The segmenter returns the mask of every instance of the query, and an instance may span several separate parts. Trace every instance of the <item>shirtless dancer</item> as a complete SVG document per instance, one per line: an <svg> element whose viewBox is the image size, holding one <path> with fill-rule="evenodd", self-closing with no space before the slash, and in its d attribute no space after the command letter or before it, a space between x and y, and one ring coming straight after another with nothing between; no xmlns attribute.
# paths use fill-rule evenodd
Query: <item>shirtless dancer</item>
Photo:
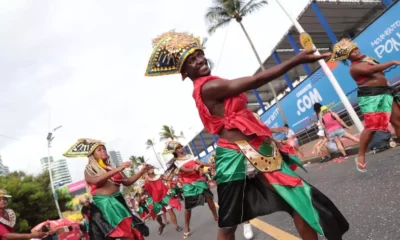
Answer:
<svg viewBox="0 0 400 240"><path fill-rule="evenodd" d="M389 121L394 128L397 138L400 138L400 93L390 86L383 71L389 68L400 64L400 61L392 61L381 64L372 58L362 54L355 43L348 39L343 39L335 45L332 60L337 61L341 60L344 61L348 59L352 63L350 67L350 74L358 86L358 99L360 108L364 116L365 127L360 136L360 146L358 156L356 163L357 170L361 172L366 172L365 153L375 131L388 131Z"/></svg>
<svg viewBox="0 0 400 240"><path fill-rule="evenodd" d="M330 54L314 55L314 51L305 51L285 62L252 76L240 78L228 81L212 75L204 54L203 47L198 39L191 35L172 31L163 34L153 41L154 49L146 71L146 76L156 76L180 73L184 79L188 77L193 81L194 87L193 96L196 102L200 117L206 130L219 137L215 160L219 210L219 217L218 224L220 228L218 234L218 240L234 240L237 225L257 217L279 211L286 211L293 217L295 225L302 239L313 240L319 239L317 233L324 235L329 240L341 240L342 236L349 228L349 224L332 202L322 193L299 177L288 165L295 164L302 165L297 157L278 150L272 136L270 129L259 121L247 107L247 98L245 92L256 89L281 76L286 72L300 64L314 62L320 59L330 56ZM246 162L250 162L254 169L248 171Z"/></svg>

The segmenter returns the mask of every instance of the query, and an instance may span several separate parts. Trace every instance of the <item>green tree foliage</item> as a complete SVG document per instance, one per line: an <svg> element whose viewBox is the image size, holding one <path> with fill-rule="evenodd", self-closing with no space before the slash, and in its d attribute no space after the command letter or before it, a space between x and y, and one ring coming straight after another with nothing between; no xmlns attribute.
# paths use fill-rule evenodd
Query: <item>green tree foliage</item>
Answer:
<svg viewBox="0 0 400 240"><path fill-rule="evenodd" d="M22 172L14 172L6 177L0 177L0 184L1 188L6 190L13 197L9 200L7 208L13 209L17 217L17 222L15 228L16 232L29 232L31 228L44 221L49 220L57 219L58 216L53 196L52 196L48 171L36 176L28 175ZM64 191L58 191L57 193L60 206L62 211L68 210L65 205L72 197Z"/></svg>

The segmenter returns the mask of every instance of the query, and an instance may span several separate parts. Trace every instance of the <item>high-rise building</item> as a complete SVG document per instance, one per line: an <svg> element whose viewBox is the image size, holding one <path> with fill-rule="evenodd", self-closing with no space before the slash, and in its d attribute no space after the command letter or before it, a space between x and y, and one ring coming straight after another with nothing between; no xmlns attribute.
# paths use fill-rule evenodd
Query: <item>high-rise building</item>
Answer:
<svg viewBox="0 0 400 240"><path fill-rule="evenodd" d="M45 157L40 160L42 169L44 171L48 170L48 165L49 167L48 162L48 157ZM50 157L50 160L53 164L53 157Z"/></svg>
<svg viewBox="0 0 400 240"><path fill-rule="evenodd" d="M123 161L122 158L121 153L118 151L109 151L109 156L112 163L113 163L117 166L121 165Z"/></svg>
<svg viewBox="0 0 400 240"><path fill-rule="evenodd" d="M0 154L0 176L5 176L9 175L9 168L3 164L2 159Z"/></svg>
<svg viewBox="0 0 400 240"><path fill-rule="evenodd" d="M52 169L52 173L54 185L56 188L64 185L72 183L72 179L65 159L61 159L56 161L53 161L53 157L50 157L51 165ZM41 159L41 162L42 170L45 171L49 169L49 166L48 157L46 157Z"/></svg>
<svg viewBox="0 0 400 240"><path fill-rule="evenodd" d="M9 167L8 166L4 166L3 169L4 169L4 173L6 176L10 174Z"/></svg>

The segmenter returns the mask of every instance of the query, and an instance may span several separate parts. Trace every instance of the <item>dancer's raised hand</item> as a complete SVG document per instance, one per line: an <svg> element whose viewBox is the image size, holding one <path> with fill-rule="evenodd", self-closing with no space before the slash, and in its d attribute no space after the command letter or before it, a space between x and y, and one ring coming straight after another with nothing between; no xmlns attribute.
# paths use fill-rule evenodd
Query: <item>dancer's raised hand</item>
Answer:
<svg viewBox="0 0 400 240"><path fill-rule="evenodd" d="M319 55L315 55L316 49L312 50L305 50L300 53L294 57L294 60L298 63L300 64L305 63L310 63L318 61L318 60L326 58L331 56L331 54L330 52Z"/></svg>
<svg viewBox="0 0 400 240"><path fill-rule="evenodd" d="M123 170L131 166L133 164L129 161L125 161L127 162L123 162L118 168L118 169Z"/></svg>
<svg viewBox="0 0 400 240"><path fill-rule="evenodd" d="M149 164L144 164L142 167L141 171L146 172L150 169L154 167L153 166Z"/></svg>

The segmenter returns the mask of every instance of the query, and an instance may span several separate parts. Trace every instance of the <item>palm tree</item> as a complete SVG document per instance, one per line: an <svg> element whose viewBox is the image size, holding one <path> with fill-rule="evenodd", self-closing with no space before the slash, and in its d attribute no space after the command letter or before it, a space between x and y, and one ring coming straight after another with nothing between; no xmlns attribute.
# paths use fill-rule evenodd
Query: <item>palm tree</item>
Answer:
<svg viewBox="0 0 400 240"><path fill-rule="evenodd" d="M171 126L163 125L160 134L159 132L160 137L160 141L166 140L169 139L173 140L177 139L182 136L180 136L176 135L175 132L174 128Z"/></svg>
<svg viewBox="0 0 400 240"><path fill-rule="evenodd" d="M144 163L145 163L145 161L144 156L136 156L132 155L129 159L132 163L132 167L137 167Z"/></svg>
<svg viewBox="0 0 400 240"><path fill-rule="evenodd" d="M145 159L144 156L141 156L137 157L137 159L140 164L144 164L145 163Z"/></svg>
<svg viewBox="0 0 400 240"><path fill-rule="evenodd" d="M135 173L135 169L136 169L141 165L145 163L145 159L144 156L139 156L132 155L129 159L132 163L132 165L130 171L131 176L133 176Z"/></svg>
<svg viewBox="0 0 400 240"><path fill-rule="evenodd" d="M214 6L210 7L207 12L205 16L207 22L209 26L208 30L209 34L213 34L217 30L225 26L229 25L230 21L234 19L238 22L251 46L252 49L259 63L262 70L266 70L255 48L253 43L244 26L242 22L243 18L244 17L261 8L269 3L265 0L250 0L246 3L242 0L214 0ZM279 100L277 99L277 95L271 83L268 84L274 96L276 103L284 122L287 123L286 119L282 110Z"/></svg>
<svg viewBox="0 0 400 240"><path fill-rule="evenodd" d="M139 162L136 156L133 155L129 157L129 159L132 163L132 166L135 167L137 166Z"/></svg>
<svg viewBox="0 0 400 240"><path fill-rule="evenodd" d="M154 141L152 139L148 139L146 142L146 149L152 148L153 151L156 157L156 158L163 170L165 170L164 167L164 166L158 156L155 150L154 145ZM144 162L144 157L143 160Z"/></svg>
<svg viewBox="0 0 400 240"><path fill-rule="evenodd" d="M132 155L132 156L129 157L129 159L132 163L130 170L130 174L132 177L135 173L135 168L137 168L140 162L139 161L137 156Z"/></svg>

